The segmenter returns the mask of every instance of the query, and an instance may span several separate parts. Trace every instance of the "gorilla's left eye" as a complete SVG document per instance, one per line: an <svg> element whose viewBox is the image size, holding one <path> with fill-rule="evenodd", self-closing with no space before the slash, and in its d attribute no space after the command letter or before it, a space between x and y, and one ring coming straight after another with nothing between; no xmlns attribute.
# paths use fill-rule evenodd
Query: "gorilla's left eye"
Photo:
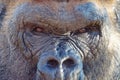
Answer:
<svg viewBox="0 0 120 80"><path fill-rule="evenodd" d="M94 25L90 25L83 28L81 28L72 33L74 35L76 35L88 32L94 32L92 31L96 32L94 31L100 31L100 25L96 24Z"/></svg>

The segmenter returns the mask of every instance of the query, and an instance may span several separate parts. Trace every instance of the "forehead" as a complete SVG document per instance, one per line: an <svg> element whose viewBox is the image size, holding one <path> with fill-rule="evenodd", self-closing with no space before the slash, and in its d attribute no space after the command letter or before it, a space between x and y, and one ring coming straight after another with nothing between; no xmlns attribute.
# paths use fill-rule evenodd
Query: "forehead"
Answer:
<svg viewBox="0 0 120 80"><path fill-rule="evenodd" d="M45 23L46 26L46 22L48 26L47 27L48 29L49 25L54 27L51 28L55 28L52 30L61 31L58 33L64 33L69 31L78 29L86 26L89 25L90 22L99 21L101 21L102 18L104 13L101 11L102 9L98 7L99 6L95 4L92 0L90 1L86 0L74 1L72 0L68 2L62 1L64 2L58 2L54 0L53 1L51 0L38 1L36 0L37 1L27 2L19 6L15 9L14 13L16 13L15 16L19 16L22 17L20 16L21 14L23 18L24 16L24 22L36 23L41 24ZM19 18L18 18L16 19L21 19Z"/></svg>
<svg viewBox="0 0 120 80"><path fill-rule="evenodd" d="M68 9L69 9L73 7L74 5L83 4L88 2L92 2L98 4L99 2L100 1L92 0L32 0L32 4L33 3L37 4L35 3L39 4L43 4L51 7L58 8L61 4L66 3L67 10Z"/></svg>
<svg viewBox="0 0 120 80"><path fill-rule="evenodd" d="M90 1L86 0L74 0L76 1L71 0L67 2L66 0L34 0L30 2L23 3L21 7L21 5L17 7L22 8L20 7L24 8L22 10L28 9L29 7L29 10L34 10L31 12L37 12L35 11L42 9L40 10L44 9L42 10L48 10L48 12L51 11L51 13L55 13L59 15L60 13L65 14L76 13L74 12L78 11L84 12L80 10L82 10L87 11L85 10L90 10L88 12L92 10L94 11L100 9L99 5L98 4L100 3L95 3L95 0L88 0ZM40 12L42 12L41 10Z"/></svg>

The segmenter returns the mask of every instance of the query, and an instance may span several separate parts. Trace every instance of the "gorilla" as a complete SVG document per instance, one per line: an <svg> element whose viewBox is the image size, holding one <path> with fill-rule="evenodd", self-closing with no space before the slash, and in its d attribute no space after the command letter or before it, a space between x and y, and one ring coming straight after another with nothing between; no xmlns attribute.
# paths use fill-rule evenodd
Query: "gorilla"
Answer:
<svg viewBox="0 0 120 80"><path fill-rule="evenodd" d="M0 80L120 80L120 52L119 54L120 48L120 34L118 28L118 16L116 16L116 0L0 0Z"/></svg>

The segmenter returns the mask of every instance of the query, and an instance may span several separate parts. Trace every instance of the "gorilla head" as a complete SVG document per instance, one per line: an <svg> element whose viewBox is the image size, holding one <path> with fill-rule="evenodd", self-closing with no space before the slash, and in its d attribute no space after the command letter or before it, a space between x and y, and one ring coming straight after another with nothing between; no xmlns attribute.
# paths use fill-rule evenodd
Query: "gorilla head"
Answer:
<svg viewBox="0 0 120 80"><path fill-rule="evenodd" d="M0 71L2 71L0 78L3 80L7 79L8 80L118 80L120 77L120 60L119 62L120 57L119 50L120 50L119 39L119 34L116 29L116 26L114 10L112 9L115 5L114 4L114 0L104 0L104 2L100 0L42 0L22 0L16 2L10 1L8 5L6 1L6 9L5 13L2 27L0 35L1 40L0 43L1 47L0 48L0 57L1 55L0 62Z"/></svg>

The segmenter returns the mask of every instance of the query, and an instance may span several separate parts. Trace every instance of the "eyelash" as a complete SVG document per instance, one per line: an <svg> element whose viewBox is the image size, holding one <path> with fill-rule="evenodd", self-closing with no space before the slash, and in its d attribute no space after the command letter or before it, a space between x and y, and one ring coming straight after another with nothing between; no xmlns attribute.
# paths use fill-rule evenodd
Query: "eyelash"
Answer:
<svg viewBox="0 0 120 80"><path fill-rule="evenodd" d="M34 34L38 34L43 32L45 30L43 28L39 27L34 27L32 30L33 35Z"/></svg>
<svg viewBox="0 0 120 80"><path fill-rule="evenodd" d="M33 31L38 32L42 32L43 30L43 29L39 27L35 27L33 30Z"/></svg>
<svg viewBox="0 0 120 80"><path fill-rule="evenodd" d="M100 25L98 24L93 24L95 25L90 25L83 28L81 28L73 32L71 32L71 35L78 35L84 33L96 31L100 31ZM32 30L32 31L34 34L43 33L44 31L44 29L40 27L34 27Z"/></svg>
<svg viewBox="0 0 120 80"><path fill-rule="evenodd" d="M88 26L87 26L83 28L81 28L73 32L71 32L71 34L76 35L89 32L96 31L100 31L100 25L96 25L92 26L94 25L90 25Z"/></svg>

